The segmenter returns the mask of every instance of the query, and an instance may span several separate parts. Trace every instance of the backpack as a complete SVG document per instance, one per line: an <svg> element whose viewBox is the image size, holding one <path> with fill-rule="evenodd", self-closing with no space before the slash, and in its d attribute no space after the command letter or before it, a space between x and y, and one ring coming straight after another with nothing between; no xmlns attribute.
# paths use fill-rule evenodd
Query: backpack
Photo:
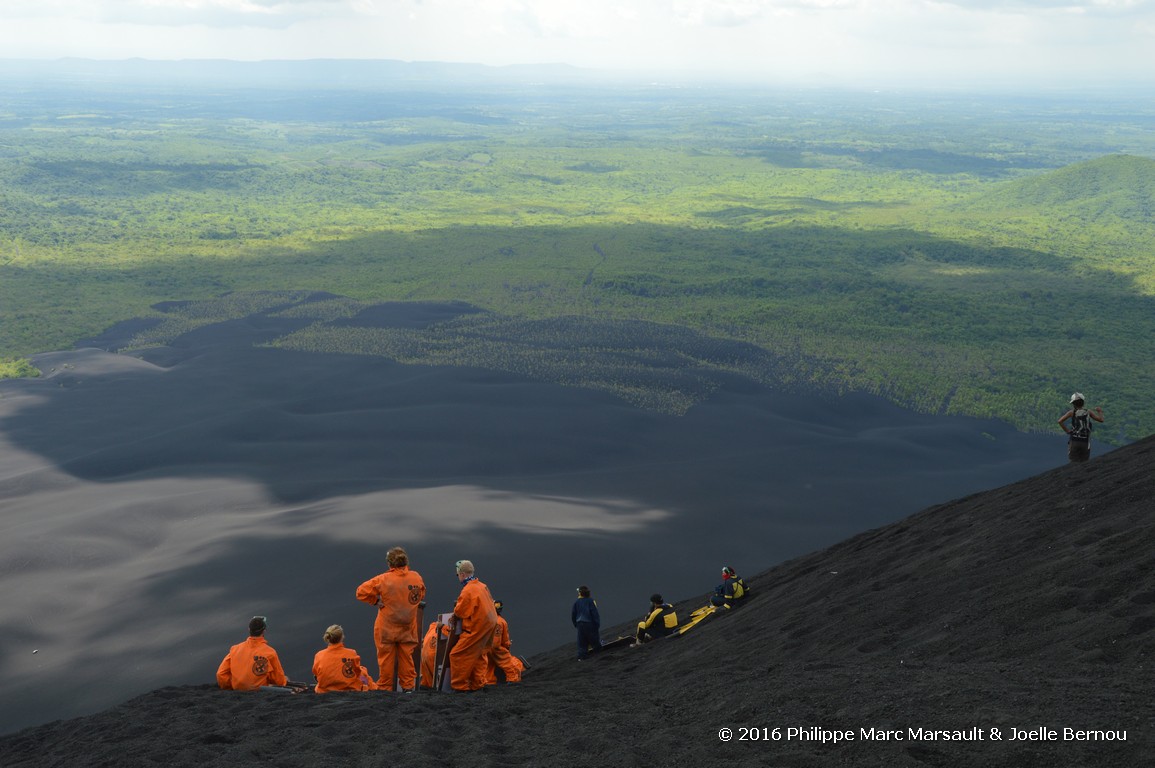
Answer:
<svg viewBox="0 0 1155 768"><path fill-rule="evenodd" d="M1092 428L1091 419L1089 413L1086 409L1079 409L1073 412L1071 423L1070 438L1077 440L1089 440L1090 435Z"/></svg>

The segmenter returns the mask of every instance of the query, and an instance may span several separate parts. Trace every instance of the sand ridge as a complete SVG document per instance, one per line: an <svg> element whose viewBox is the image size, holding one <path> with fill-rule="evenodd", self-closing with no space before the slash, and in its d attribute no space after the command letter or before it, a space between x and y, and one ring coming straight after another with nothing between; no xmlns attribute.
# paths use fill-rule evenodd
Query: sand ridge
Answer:
<svg viewBox="0 0 1155 768"><path fill-rule="evenodd" d="M92 712L164 685L205 682L250 615L266 614L291 677L305 678L319 633L331 622L345 625L351 646L370 653L372 612L352 599L355 585L384 569L383 552L403 543L428 584L430 611L447 610L457 592L452 563L467 556L506 605L515 647L525 655L568 641L568 606L577 583L591 583L609 623L640 613L650 592L687 596L711 587L725 562L747 571L804 554L944 500L1017 480L1063 461L1062 438L1020 435L997 421L917 415L867 396L784 395L734 376L681 418L639 410L603 392L559 386L493 370L404 365L381 358L305 353L253 346L285 328L264 317L260 322L233 321L199 329L139 358L86 349L43 357L56 371L41 381L0 382L0 498L3 504L0 586L6 595L0 626L15 641L3 655L0 715L6 729ZM405 323L397 307L381 315ZM67 697L53 683L69 680Z"/></svg>

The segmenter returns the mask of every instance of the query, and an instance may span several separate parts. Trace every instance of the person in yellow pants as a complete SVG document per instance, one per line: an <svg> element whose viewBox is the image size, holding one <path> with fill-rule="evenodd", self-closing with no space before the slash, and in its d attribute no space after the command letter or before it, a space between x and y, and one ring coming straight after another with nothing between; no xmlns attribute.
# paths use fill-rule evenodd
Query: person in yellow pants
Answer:
<svg viewBox="0 0 1155 768"><path fill-rule="evenodd" d="M646 642L668 636L674 632L678 625L676 614L672 605L665 602L661 594L656 593L650 597L651 604L650 610L645 619L638 624L635 647Z"/></svg>
<svg viewBox="0 0 1155 768"><path fill-rule="evenodd" d="M476 577L474 564L466 559L457 562L456 570L462 589L452 613L461 622L461 634L457 637L449 656L452 690L461 692L481 690L484 686L489 651L492 646L497 623L497 613L488 587Z"/></svg>
<svg viewBox="0 0 1155 768"><path fill-rule="evenodd" d="M511 654L511 641L507 622L501 614L503 607L502 601L494 601L495 609L497 613L497 625L494 637L494 642L487 659L487 666L486 685L493 685L497 683L496 668L502 669L507 683L519 683L524 666L521 660Z"/></svg>
<svg viewBox="0 0 1155 768"><path fill-rule="evenodd" d="M426 591L422 576L409 568L408 555L402 547L394 547L386 554L389 570L361 584L356 591L356 598L378 608L374 631L379 666L378 687L388 690L392 689L395 668L398 685L404 690L411 690L415 687L416 673L413 657L419 638L417 620L418 605L425 599Z"/></svg>

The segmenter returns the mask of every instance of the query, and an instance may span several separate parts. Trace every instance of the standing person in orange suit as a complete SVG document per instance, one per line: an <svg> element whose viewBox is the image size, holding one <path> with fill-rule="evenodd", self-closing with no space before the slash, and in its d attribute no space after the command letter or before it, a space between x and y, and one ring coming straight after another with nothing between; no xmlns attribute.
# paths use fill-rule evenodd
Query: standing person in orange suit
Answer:
<svg viewBox="0 0 1155 768"><path fill-rule="evenodd" d="M461 621L461 633L454 644L449 657L451 676L451 686L454 691L476 691L484 688L489 651L493 643L498 617L488 587L476 577L474 564L467 560L457 561L456 573L462 588L453 611L454 616Z"/></svg>
<svg viewBox="0 0 1155 768"><path fill-rule="evenodd" d="M361 584L356 591L356 598L378 608L374 631L379 667L378 687L392 690L395 668L398 683L403 690L413 690L417 676L412 654L419 641L417 621L418 606L425 598L425 586L422 578L416 571L410 570L408 555L402 547L394 547L386 553L389 570Z"/></svg>
<svg viewBox="0 0 1155 768"><path fill-rule="evenodd" d="M493 601L497 615L497 626L494 637L494 642L487 659L486 685L493 685L497 683L496 669L500 667L504 674L506 683L519 683L524 666L521 660L511 654L511 641L507 622L501 614L503 609L503 601Z"/></svg>
<svg viewBox="0 0 1155 768"><path fill-rule="evenodd" d="M249 626L249 637L243 642L232 646L218 668L216 676L219 687L228 690L254 690L264 685L285 686L288 681L275 650L268 644L264 636L268 621L262 616L252 617Z"/></svg>
<svg viewBox="0 0 1155 768"><path fill-rule="evenodd" d="M315 654L312 670L317 683L314 689L317 694L335 691L356 691L377 690L378 686L374 683L356 651L344 646L344 629L339 625L330 625L322 637L329 645Z"/></svg>

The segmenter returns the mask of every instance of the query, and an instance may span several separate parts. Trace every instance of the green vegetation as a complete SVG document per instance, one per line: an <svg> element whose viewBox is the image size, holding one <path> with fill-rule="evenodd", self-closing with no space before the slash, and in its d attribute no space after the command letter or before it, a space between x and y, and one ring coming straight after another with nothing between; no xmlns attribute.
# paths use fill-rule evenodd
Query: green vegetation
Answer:
<svg viewBox="0 0 1155 768"><path fill-rule="evenodd" d="M1070 389L1083 389L1107 409L1115 439L1134 439L1155 431L1155 366L1149 349L1155 326L1155 113L1122 102L922 98L893 95L633 90L442 92L365 91L216 93L25 92L0 114L0 354L13 358L71 345L129 317L155 318L130 346L164 343L199 324L260 312L295 312L310 324L274 344L313 351L387 355L404 361L494 366L568 384L606 389L644 406L680 413L710 392L710 372L733 371L775 384L870 391L924 411L1002 417L1025 429L1051 430ZM364 328L351 320L371 302L463 301L483 309L425 329ZM309 290L342 297L298 303ZM10 363L0 365L0 377L28 373Z"/></svg>
<svg viewBox="0 0 1155 768"><path fill-rule="evenodd" d="M39 377L41 372L26 359L0 359L0 379L9 378L35 378Z"/></svg>

